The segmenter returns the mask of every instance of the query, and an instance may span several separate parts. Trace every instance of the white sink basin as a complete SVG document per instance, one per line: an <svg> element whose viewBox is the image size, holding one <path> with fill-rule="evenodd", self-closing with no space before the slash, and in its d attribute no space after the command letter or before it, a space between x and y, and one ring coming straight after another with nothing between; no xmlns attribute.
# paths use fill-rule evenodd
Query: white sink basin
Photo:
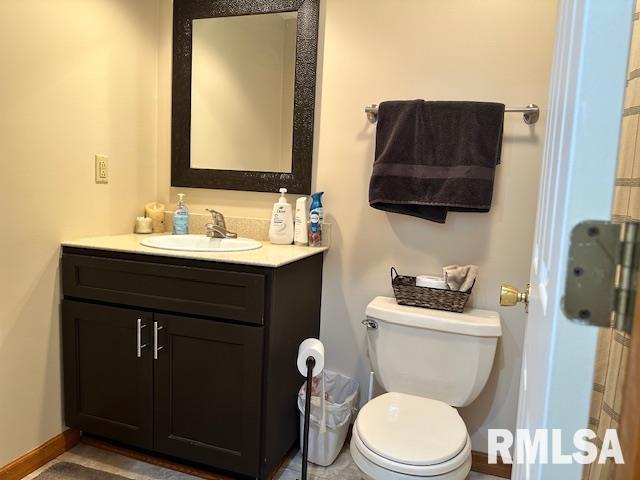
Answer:
<svg viewBox="0 0 640 480"><path fill-rule="evenodd" d="M163 235L149 237L141 241L141 245L154 248L169 250L200 252L237 252L258 249L262 246L261 242L255 240L244 238L211 238L204 235Z"/></svg>

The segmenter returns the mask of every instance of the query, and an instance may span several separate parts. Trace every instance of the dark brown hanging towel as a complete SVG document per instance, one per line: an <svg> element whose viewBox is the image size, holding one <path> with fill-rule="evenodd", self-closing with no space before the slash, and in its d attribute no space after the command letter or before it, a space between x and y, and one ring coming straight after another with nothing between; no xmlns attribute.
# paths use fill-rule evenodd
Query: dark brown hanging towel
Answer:
<svg viewBox="0 0 640 480"><path fill-rule="evenodd" d="M500 160L505 105L500 103L413 100L409 101L390 101L381 103L378 110L375 162L370 182L369 197L370 206L376 209L418 217L440 223L445 223L448 211L488 212L491 206L495 169Z"/></svg>

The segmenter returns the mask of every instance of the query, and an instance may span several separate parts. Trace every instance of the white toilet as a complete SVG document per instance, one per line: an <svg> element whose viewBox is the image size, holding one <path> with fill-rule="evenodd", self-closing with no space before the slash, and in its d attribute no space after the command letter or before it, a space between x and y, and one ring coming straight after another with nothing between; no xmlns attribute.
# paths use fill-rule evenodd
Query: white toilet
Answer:
<svg viewBox="0 0 640 480"><path fill-rule="evenodd" d="M369 354L378 382L389 392L373 399L362 408L355 422L351 442L351 454L364 479L383 480L406 480L427 477L431 480L465 480L471 468L471 443L465 424L454 407L464 407L474 401L484 387L492 367L498 338L501 334L500 316L497 312L473 309L457 313L397 305L394 298L377 297L367 306L365 323L368 328L368 344Z"/></svg>

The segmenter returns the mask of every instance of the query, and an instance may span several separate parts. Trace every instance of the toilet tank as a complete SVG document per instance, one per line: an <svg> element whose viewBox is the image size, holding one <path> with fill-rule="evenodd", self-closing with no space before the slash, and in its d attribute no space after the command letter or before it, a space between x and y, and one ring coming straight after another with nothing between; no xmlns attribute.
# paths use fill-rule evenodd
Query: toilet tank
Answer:
<svg viewBox="0 0 640 480"><path fill-rule="evenodd" d="M464 407L474 401L485 386L493 364L498 339L501 335L500 317L497 312L469 308L463 313L457 313L398 305L393 297L377 297L365 308L369 326L367 330L369 355L378 382L389 392L399 392L421 396L442 401L454 407Z"/></svg>

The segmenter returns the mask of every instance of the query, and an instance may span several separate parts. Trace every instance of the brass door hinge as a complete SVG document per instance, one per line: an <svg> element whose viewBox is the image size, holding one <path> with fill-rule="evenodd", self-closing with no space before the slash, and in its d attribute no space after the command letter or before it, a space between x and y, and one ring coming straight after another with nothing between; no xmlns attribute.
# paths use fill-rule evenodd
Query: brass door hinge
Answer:
<svg viewBox="0 0 640 480"><path fill-rule="evenodd" d="M576 225L572 231L563 307L565 314L572 320L584 324L605 327L611 327L630 333L633 317L637 283L640 237L640 224L636 222L614 223L603 221L587 221Z"/></svg>

